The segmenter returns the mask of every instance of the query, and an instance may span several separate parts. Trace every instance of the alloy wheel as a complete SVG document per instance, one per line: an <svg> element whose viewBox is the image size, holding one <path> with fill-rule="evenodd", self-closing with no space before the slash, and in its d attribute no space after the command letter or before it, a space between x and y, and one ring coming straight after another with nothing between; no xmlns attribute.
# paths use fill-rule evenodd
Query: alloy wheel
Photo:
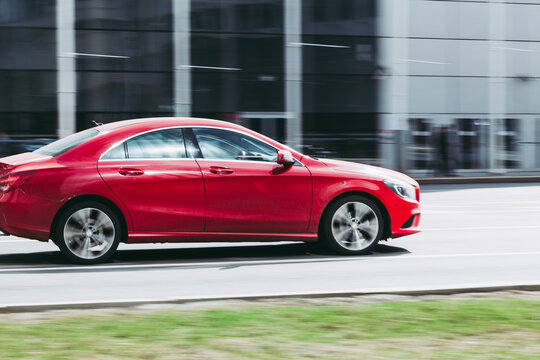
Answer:
<svg viewBox="0 0 540 360"><path fill-rule="evenodd" d="M373 208L363 202L353 201L342 204L335 212L331 221L331 231L334 238L339 245L345 249L356 252L364 250L370 247L377 240L377 236L379 232L379 220Z"/></svg>
<svg viewBox="0 0 540 360"><path fill-rule="evenodd" d="M83 208L76 211L70 215L64 225L63 234L64 241L67 248L72 254L81 259L90 260L99 258L108 252L114 244L116 232L113 220L102 210L95 208Z"/></svg>

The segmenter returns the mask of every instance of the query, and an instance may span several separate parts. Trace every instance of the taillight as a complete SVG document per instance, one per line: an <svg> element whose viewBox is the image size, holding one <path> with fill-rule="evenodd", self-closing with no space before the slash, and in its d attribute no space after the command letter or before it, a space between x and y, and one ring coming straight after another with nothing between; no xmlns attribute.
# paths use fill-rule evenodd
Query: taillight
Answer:
<svg viewBox="0 0 540 360"><path fill-rule="evenodd" d="M28 181L31 178L35 175L35 172L25 172L23 173L19 173L11 174L7 176L0 179L0 193L6 193L18 188Z"/></svg>

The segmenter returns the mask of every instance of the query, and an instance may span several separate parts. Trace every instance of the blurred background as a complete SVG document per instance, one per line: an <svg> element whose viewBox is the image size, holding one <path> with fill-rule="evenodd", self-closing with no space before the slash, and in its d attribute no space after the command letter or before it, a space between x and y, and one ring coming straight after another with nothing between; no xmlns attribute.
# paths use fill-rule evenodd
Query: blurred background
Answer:
<svg viewBox="0 0 540 360"><path fill-rule="evenodd" d="M92 120L105 123L132 118L156 116L190 116L215 118L242 124L313 156L338 158L384 166L419 176L507 173L530 173L540 171L540 5L540 1L329 0L0 0L0 156L33 150L57 138L92 126Z"/></svg>

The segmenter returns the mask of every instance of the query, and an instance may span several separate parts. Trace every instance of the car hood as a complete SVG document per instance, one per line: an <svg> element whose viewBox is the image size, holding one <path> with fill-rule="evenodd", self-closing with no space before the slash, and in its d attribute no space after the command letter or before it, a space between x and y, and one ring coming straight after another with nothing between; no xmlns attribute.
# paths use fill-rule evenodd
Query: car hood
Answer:
<svg viewBox="0 0 540 360"><path fill-rule="evenodd" d="M328 159L317 159L336 171L347 173L352 173L381 180L391 178L402 181L417 187L419 186L416 180L402 173L395 171L375 166L345 161Z"/></svg>

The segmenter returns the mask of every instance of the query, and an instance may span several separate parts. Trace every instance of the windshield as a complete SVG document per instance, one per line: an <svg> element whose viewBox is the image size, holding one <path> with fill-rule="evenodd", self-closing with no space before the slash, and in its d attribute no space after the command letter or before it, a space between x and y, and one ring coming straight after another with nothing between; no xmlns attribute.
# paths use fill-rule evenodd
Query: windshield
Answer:
<svg viewBox="0 0 540 360"><path fill-rule="evenodd" d="M60 155L77 146L98 135L99 131L92 129L89 129L73 134L49 144L39 149L34 151L36 153L55 157Z"/></svg>

